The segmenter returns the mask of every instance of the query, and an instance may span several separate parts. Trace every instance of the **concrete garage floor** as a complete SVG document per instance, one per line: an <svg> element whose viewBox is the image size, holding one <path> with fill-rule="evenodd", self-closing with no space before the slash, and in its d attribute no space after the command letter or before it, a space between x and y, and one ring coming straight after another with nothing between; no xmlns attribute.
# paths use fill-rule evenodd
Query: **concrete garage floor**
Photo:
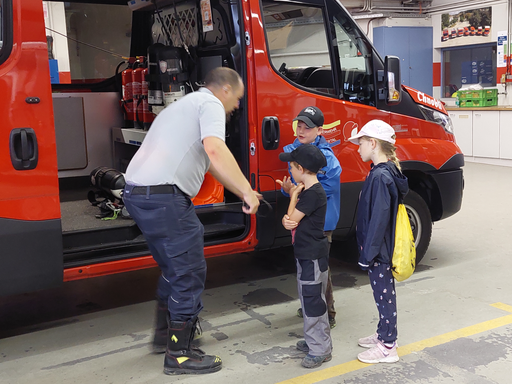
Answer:
<svg viewBox="0 0 512 384"><path fill-rule="evenodd" d="M268 252L258 256L243 254L209 260L208 282L204 297L205 308L201 315L204 335L200 343L205 352L222 356L224 368L216 374L193 376L167 376L162 373L163 356L150 354L147 347L151 339L154 304L152 300L158 271L154 269L69 283L59 289L0 299L0 383L49 383L223 383L454 383L510 383L512 368L512 291L510 260L512 168L469 163L465 167L466 185L463 208L456 216L435 224L430 249L412 278L397 285L400 362L393 364L367 365L357 361L357 339L375 332L377 314L367 276L353 264L331 259L338 325L332 332L334 348L332 361L312 371L300 367L300 359L305 355L294 348L302 333L301 319L294 316L298 307L293 260L289 249ZM341 252L339 245L333 252Z"/></svg>

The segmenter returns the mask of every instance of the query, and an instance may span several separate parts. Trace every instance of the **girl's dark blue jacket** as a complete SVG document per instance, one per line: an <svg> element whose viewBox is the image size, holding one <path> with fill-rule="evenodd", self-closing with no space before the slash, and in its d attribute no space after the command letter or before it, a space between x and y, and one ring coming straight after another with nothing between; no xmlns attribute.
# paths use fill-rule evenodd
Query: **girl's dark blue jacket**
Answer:
<svg viewBox="0 0 512 384"><path fill-rule="evenodd" d="M398 204L402 202L409 190L407 178L401 173L393 162L390 161L373 166L363 185L358 205L356 234L359 251L359 264L362 269L366 269L375 261L390 264L393 256L396 219Z"/></svg>

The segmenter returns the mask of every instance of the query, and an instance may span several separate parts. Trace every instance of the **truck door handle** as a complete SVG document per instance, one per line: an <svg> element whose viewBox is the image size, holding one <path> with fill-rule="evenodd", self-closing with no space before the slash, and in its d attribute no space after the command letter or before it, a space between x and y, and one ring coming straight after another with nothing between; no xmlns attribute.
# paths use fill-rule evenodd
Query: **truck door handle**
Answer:
<svg viewBox="0 0 512 384"><path fill-rule="evenodd" d="M38 161L38 149L37 140L35 132L32 128L16 128L11 131L10 138L10 154L13 167L17 170L30 170L36 168Z"/></svg>
<svg viewBox="0 0 512 384"><path fill-rule="evenodd" d="M279 125L279 121L277 117L273 116L263 117L262 128L262 136L263 148L267 150L276 150L279 146L280 134Z"/></svg>

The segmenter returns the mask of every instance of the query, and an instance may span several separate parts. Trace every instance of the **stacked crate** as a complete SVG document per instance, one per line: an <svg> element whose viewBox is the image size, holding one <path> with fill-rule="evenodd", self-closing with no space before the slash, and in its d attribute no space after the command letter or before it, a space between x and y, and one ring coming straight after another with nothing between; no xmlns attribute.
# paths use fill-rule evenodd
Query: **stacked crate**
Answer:
<svg viewBox="0 0 512 384"><path fill-rule="evenodd" d="M468 90L458 91L458 96L459 107L482 107L497 106L498 91L495 87L494 89Z"/></svg>

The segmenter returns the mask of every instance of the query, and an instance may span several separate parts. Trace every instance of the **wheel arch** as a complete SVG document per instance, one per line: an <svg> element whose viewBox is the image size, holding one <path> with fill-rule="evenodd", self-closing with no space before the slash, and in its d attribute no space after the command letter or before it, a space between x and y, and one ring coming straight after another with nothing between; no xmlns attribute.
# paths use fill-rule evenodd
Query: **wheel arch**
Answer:
<svg viewBox="0 0 512 384"><path fill-rule="evenodd" d="M404 169L403 174L408 178L409 188L421 196L429 208L431 216L433 222L440 220L443 215L442 201L439 187L432 176L420 170Z"/></svg>

